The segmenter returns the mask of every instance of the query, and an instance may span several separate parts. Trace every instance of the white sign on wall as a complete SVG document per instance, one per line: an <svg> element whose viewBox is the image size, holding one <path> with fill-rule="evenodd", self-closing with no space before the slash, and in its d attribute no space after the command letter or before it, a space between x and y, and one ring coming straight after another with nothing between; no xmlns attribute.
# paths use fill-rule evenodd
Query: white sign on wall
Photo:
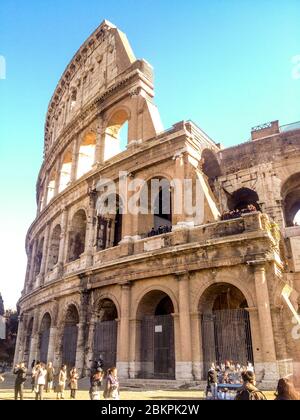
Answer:
<svg viewBox="0 0 300 420"><path fill-rule="evenodd" d="M290 238L294 265L295 269L296 272L300 272L300 236L296 236L298 237L294 237Z"/></svg>
<svg viewBox="0 0 300 420"><path fill-rule="evenodd" d="M163 327L161 325L157 325L156 327L155 325L155 333L162 333L163 331Z"/></svg>

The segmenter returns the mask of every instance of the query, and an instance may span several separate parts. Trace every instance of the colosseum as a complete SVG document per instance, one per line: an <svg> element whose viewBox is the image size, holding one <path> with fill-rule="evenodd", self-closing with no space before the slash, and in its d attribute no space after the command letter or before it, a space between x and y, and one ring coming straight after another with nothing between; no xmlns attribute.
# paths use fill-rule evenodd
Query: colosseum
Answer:
<svg viewBox="0 0 300 420"><path fill-rule="evenodd" d="M181 121L164 131L154 100L153 69L147 61L136 59L125 34L105 20L76 53L60 79L49 105L45 126L44 160L37 180L37 215L27 234L26 243L28 262L24 289L19 301L20 319L15 358L15 362L23 360L30 366L33 360L52 361L57 369L62 363L78 368L82 377L89 373L94 360L101 356L106 367L117 366L123 381L149 380L185 382L203 380L211 362L230 360L243 364L252 363L264 387L272 386L280 376L299 371L300 353L300 149L300 122L280 127L278 120L253 128L250 139L234 147L226 148L215 142L191 121ZM175 180L191 180L190 188L183 189L184 199L198 188L202 190L201 209L175 211ZM135 198L156 179L159 184L157 195L151 198L154 212L127 212L129 200ZM114 209L98 206L108 190L99 188L103 180L112 180L117 187L113 195ZM136 180L143 181L143 188L125 190ZM165 211L163 196L169 195L170 211Z"/></svg>

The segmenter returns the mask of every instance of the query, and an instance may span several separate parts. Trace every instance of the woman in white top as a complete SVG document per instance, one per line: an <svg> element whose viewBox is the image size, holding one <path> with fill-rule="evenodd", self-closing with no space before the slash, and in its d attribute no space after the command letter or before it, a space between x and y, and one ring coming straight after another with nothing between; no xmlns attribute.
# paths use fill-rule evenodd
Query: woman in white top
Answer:
<svg viewBox="0 0 300 420"><path fill-rule="evenodd" d="M46 383L46 379L47 371L44 365L44 364L41 363L39 367L36 371L36 386L35 391L36 395L35 399L38 400L43 400L43 394Z"/></svg>

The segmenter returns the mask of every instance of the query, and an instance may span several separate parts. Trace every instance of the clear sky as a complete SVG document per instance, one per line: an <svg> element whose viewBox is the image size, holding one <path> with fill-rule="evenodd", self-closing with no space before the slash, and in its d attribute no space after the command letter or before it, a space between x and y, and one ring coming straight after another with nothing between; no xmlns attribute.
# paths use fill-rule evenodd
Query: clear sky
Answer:
<svg viewBox="0 0 300 420"><path fill-rule="evenodd" d="M138 58L145 58L154 66L156 78L156 101L166 128L183 119L192 119L216 141L228 146L249 140L251 127L279 118L281 125L300 120L300 78L293 77L293 57L300 56L300 0L292 0L68 0L0 0L0 54L6 61L6 80L0 80L0 179L1 195L0 218L0 287L6 307L14 307L23 286L26 264L24 245L25 233L36 215L35 185L42 158L44 121L48 103L63 71L75 52L103 19L108 19L126 33Z"/></svg>

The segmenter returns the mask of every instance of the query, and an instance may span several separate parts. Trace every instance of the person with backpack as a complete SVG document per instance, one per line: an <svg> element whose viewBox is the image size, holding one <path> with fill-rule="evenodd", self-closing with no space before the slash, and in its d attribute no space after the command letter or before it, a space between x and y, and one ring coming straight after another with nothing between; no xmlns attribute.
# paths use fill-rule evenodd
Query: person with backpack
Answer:
<svg viewBox="0 0 300 420"><path fill-rule="evenodd" d="M24 384L26 380L27 374L27 370L24 362L20 363L20 364L15 366L14 371L15 376L16 374L15 387L15 400L18 400L18 396L20 396L20 400L23 400L24 394Z"/></svg>
<svg viewBox="0 0 300 420"><path fill-rule="evenodd" d="M237 394L235 400L266 400L266 398L264 394L256 387L256 380L254 372L250 371L246 371L242 373L243 386L237 391Z"/></svg>
<svg viewBox="0 0 300 420"><path fill-rule="evenodd" d="M208 372L207 381L207 393L206 393L208 396L208 392L211 391L213 401L218 399L218 373L215 367L215 366L214 362L211 366L211 367Z"/></svg>

